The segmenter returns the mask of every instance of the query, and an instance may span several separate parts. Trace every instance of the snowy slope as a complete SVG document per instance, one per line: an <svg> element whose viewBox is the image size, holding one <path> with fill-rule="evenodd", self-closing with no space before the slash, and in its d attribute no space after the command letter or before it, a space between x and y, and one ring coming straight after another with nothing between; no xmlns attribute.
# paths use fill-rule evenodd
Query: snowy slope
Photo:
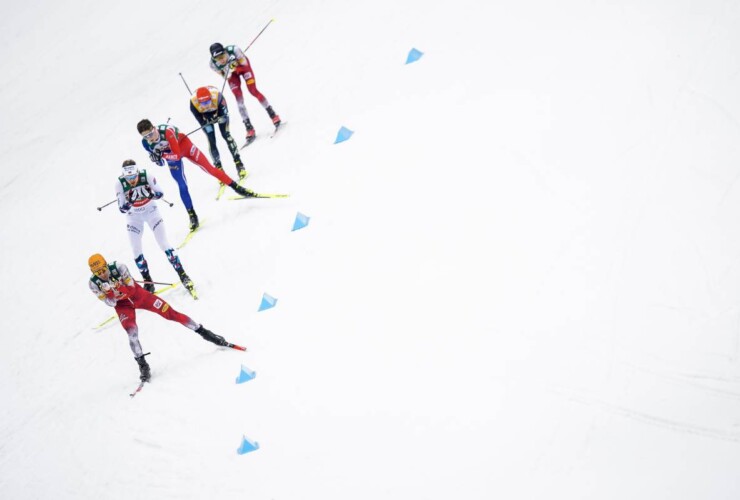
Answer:
<svg viewBox="0 0 740 500"><path fill-rule="evenodd" d="M740 232L740 96L740 7L732 2L420 2L271 1L151 3L48 2L33 0L13 5L1 20L0 143L4 174L0 186L3 346L0 352L0 498L434 499L735 499L740 497ZM246 353L219 350L179 325L142 311L137 319L154 378L133 401L127 395L136 385L137 369L121 326L92 329L112 312L88 293L86 258L95 251L134 267L123 218L114 208L94 210L114 197L112 186L126 157L148 166L134 124L144 117L194 130L181 71L191 87L221 83L208 67L208 46L215 41L246 46L271 17L276 19L249 51L259 87L288 124L276 139L269 139L270 121L250 95L246 101L260 138L243 153L252 190L291 193L287 200L214 201L217 183L190 163L185 169L203 228L179 255L202 295L196 303L181 288L164 295L171 305L234 342L249 346ZM174 207L161 206L172 244L183 240L188 219L169 173L151 165ZM144 248L155 280L170 281L177 277L148 233ZM236 455L243 434L261 443L256 453ZM240 386L233 382L242 364L257 372L256 379ZM227 89L234 136L243 136L235 101ZM274 310L256 312L264 292L279 299ZM312 217L308 228L290 232L297 211ZM357 132L348 142L332 144L342 124ZM419 62L403 64L412 46L426 53ZM235 174L225 145L218 139L228 173ZM207 152L205 136L196 132L193 142Z"/></svg>

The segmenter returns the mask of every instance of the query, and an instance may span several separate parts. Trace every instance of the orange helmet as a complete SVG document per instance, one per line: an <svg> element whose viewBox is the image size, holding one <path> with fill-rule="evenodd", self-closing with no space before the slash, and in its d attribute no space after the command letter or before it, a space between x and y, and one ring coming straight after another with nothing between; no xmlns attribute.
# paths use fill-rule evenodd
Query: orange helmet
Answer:
<svg viewBox="0 0 740 500"><path fill-rule="evenodd" d="M88 262L89 268L94 274L98 274L104 270L107 270L107 263L104 257L100 254L96 253L89 257Z"/></svg>

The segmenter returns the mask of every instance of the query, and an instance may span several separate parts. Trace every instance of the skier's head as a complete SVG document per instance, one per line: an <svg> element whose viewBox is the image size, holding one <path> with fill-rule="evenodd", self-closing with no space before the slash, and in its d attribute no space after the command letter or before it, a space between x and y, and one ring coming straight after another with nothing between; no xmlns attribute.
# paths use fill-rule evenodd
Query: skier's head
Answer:
<svg viewBox="0 0 740 500"><path fill-rule="evenodd" d="M199 87L196 92L196 96L199 103L203 106L208 107L211 103L212 99L210 90L206 87Z"/></svg>
<svg viewBox="0 0 740 500"><path fill-rule="evenodd" d="M225 49L221 43L216 42L211 45L209 49L212 59L216 59L221 55L225 53Z"/></svg>
<svg viewBox="0 0 740 500"><path fill-rule="evenodd" d="M104 257L100 254L96 253L89 257L88 262L89 267L92 273L101 278L107 279L109 272L108 266L106 261Z"/></svg>
<svg viewBox="0 0 740 500"><path fill-rule="evenodd" d="M142 119L137 125L137 129L140 134L147 142L151 144L157 142L159 139L159 133L150 120L146 119Z"/></svg>
<svg viewBox="0 0 740 500"><path fill-rule="evenodd" d="M124 161L122 165L122 176L130 185L134 185L138 182L139 171L134 160L128 160Z"/></svg>

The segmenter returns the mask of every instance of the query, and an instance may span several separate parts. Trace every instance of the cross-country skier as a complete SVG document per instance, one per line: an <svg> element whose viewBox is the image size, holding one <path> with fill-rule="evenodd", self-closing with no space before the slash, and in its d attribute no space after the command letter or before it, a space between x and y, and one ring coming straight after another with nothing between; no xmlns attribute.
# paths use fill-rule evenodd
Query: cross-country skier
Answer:
<svg viewBox="0 0 740 500"><path fill-rule="evenodd" d="M149 366L144 357L150 353L144 354L138 338L138 328L136 322L136 309L144 309L155 313L170 321L175 321L194 331L206 340L220 346L232 347L241 350L246 349L229 343L222 337L213 333L189 317L173 309L167 302L142 288L133 280L128 269L125 264L115 262L107 263L104 257L99 254L94 254L88 260L89 268L93 274L89 280L89 288L99 299L115 309L121 324L128 335L130 347L140 368L140 378L142 382L149 381L151 375Z"/></svg>
<svg viewBox="0 0 740 500"><path fill-rule="evenodd" d="M122 173L116 184L116 194L120 212L126 214L128 236L137 266L145 282L144 287L149 292L154 293L154 287L147 263L142 250L142 237L145 225L149 225L161 250L165 252L166 256L177 273L182 283L195 298L194 284L186 273L174 248L170 246L166 234L163 219L159 211L156 201L162 197L163 193L154 176L149 176L145 170L139 170L134 160L124 160L122 167Z"/></svg>
<svg viewBox="0 0 740 500"><path fill-rule="evenodd" d="M213 43L209 49L211 54L210 67L223 77L228 77L229 85L237 101L239 111L247 131L247 144L254 140L256 134L248 115L243 96L240 78L244 78L247 89L260 103L266 111L277 129L281 123L280 117L274 111L269 102L256 86L254 74L249 60L241 49L235 45L224 46L220 43Z"/></svg>
<svg viewBox="0 0 740 500"><path fill-rule="evenodd" d="M210 153L216 168L222 169L219 152L216 143L215 125L218 124L221 136L227 143L238 173L239 178L243 179L247 174L240 157L238 147L229 130L229 117L227 103L220 91L213 86L199 87L190 99L190 111L201 126L208 139Z"/></svg>
<svg viewBox="0 0 740 500"><path fill-rule="evenodd" d="M166 160L172 176L178 184L181 198L190 216L190 226L191 232L199 227L198 218L193 208L184 173L183 157L198 165L201 169L232 189L240 195L246 197L254 196L255 193L239 185L224 172L212 166L203 153L191 142L189 138L176 127L166 124L161 124L156 127L146 118L137 123L137 129L142 138L142 146L149 152L151 161L163 167Z"/></svg>

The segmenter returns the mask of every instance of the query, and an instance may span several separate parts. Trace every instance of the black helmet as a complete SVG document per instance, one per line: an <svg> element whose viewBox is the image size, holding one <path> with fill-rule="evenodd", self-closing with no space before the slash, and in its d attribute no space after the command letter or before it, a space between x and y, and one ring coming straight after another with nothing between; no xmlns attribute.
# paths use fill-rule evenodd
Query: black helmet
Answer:
<svg viewBox="0 0 740 500"><path fill-rule="evenodd" d="M211 45L209 49L211 54L212 58L216 58L224 52L224 48L222 44L217 42Z"/></svg>

